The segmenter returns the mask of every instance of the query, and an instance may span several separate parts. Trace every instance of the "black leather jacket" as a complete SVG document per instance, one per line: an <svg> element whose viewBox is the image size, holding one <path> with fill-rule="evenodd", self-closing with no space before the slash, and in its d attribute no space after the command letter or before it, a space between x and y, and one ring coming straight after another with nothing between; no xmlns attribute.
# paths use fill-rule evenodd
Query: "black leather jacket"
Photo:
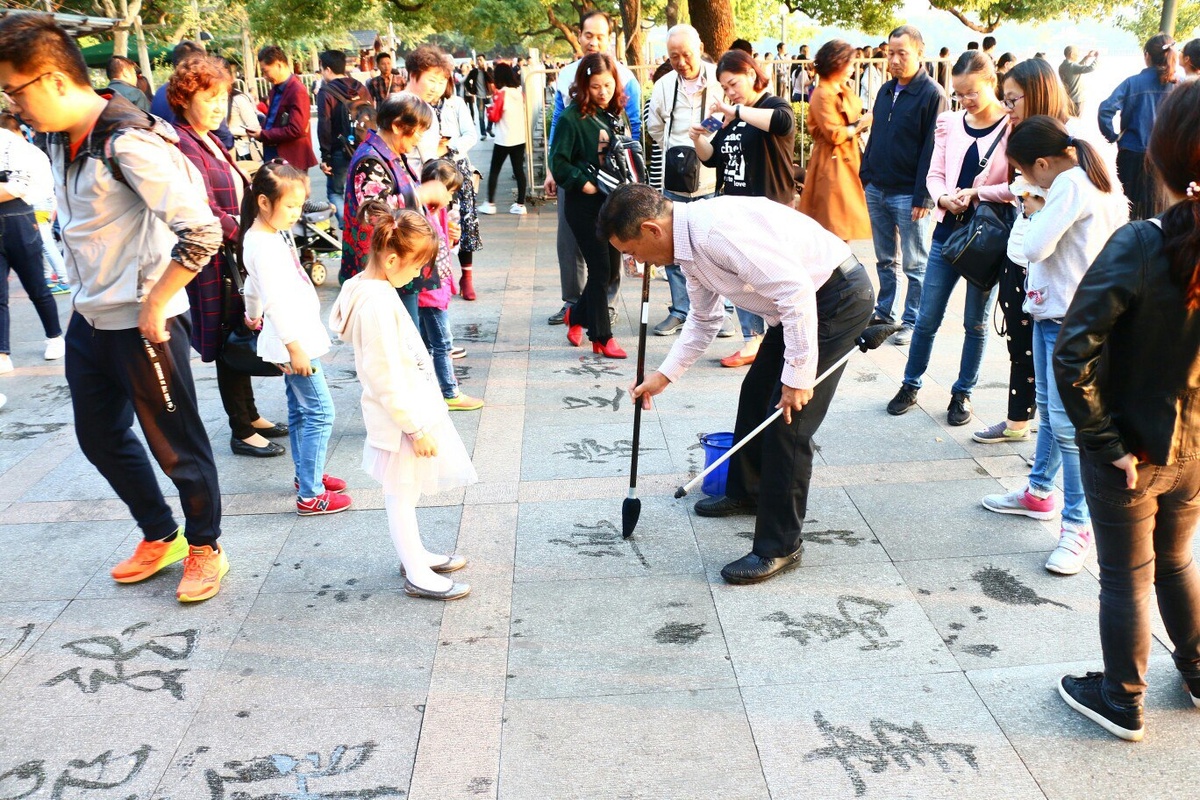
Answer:
<svg viewBox="0 0 1200 800"><path fill-rule="evenodd" d="M1200 312L1187 311L1183 291L1170 279L1161 230L1153 221L1138 221L1127 224L1114 233L1083 278L1066 315L1054 352L1055 377L1066 411L1076 428L1077 442L1084 453L1098 461L1111 462L1130 452L1142 461L1163 465L1200 458Z"/></svg>

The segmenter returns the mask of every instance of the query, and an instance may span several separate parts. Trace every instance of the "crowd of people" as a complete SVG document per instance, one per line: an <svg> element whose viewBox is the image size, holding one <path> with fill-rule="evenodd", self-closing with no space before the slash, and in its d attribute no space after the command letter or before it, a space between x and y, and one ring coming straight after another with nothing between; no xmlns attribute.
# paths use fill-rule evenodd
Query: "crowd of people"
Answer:
<svg viewBox="0 0 1200 800"><path fill-rule="evenodd" d="M1200 707L1200 573L1192 559L1200 421L1191 403L1200 355L1200 81L1188 80L1200 60L1196 41L1182 49L1163 33L1144 44L1145 70L1123 82L1095 111L1102 136L1118 144L1115 178L1080 130L1081 82L1099 57L1068 46L1061 66L997 53L994 38L932 67L919 29L901 25L874 49L832 40L796 68L782 54L757 59L745 41L711 59L688 24L668 31L666 63L646 86L611 53L613 20L593 10L580 20L581 58L560 66L554 82L546 194L557 199L561 310L548 320L604 358L627 358L612 332L623 257L665 269L671 304L653 333L679 336L663 363L630 391L644 405L681 378L717 336L742 334L743 346L721 364L749 368L740 395L734 436L743 438L777 408L781 418L731 459L726 493L695 504L701 516L755 515L752 552L721 569L730 584L758 584L799 565L817 431L833 399L847 354L865 328L887 329L908 354L902 383L886 411L899 416L914 408L951 295L965 279L964 343L946 419L953 426L969 424L994 305L999 298L1010 360L1007 418L971 434L984 444L1027 440L1039 419L1034 460L1024 488L980 499L988 511L1061 522L1046 570L1073 576L1095 545L1100 566L1103 673L1063 677L1058 690L1070 706L1121 738L1141 739L1152 585L1190 698ZM107 89L94 91L77 43L47 15L28 13L0 21L0 84L10 112L0 127L0 218L5 272L15 269L46 329L46 360L65 357L80 448L129 507L144 539L111 573L118 583L139 582L182 560L180 602L212 598L227 570L218 475L191 378L190 349L214 363L234 455L272 458L291 450L297 514L326 515L351 507L346 481L324 472L335 411L320 359L331 349L330 329L353 346L366 434L362 468L383 486L390 532L410 596L446 600L471 591L446 575L467 566L463 556L426 551L414 514L421 494L466 485L476 476L449 413L482 407L456 384L452 298L474 299L474 254L483 248L478 214L494 214L498 173L509 160L518 186L510 214L526 214L526 108L518 61L459 65L436 46L418 46L396 70L388 52L375 55L379 73L364 83L348 75L344 52L323 52L316 103L279 46L261 48L257 65L272 88L261 105L235 90L232 65L186 41L174 49L171 78L151 97L127 58L110 61ZM290 233L310 200L309 169L320 167L342 233L341 290L328 323ZM661 186L609 180L607 153L643 135L661 154ZM282 374L288 412L286 424L259 415L250 377ZM178 525L131 425L136 416L153 456L181 494L185 521ZM73 312L64 336L50 290L65 276L55 231L69 257ZM812 155L806 174L797 174L795 102L805 102ZM469 151L485 138L494 139L484 202ZM879 296L848 243L864 239L874 243ZM9 371L7 290L0 301L0 372ZM978 243L960 234L985 216L1001 235ZM45 152L22 135L22 124L41 134ZM54 221L54 196L69 213Z"/></svg>

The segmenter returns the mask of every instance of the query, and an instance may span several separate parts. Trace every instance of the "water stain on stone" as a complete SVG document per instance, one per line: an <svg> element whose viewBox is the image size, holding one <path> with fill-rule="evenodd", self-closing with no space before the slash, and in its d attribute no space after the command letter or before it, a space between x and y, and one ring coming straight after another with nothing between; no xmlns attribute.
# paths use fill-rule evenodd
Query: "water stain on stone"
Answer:
<svg viewBox="0 0 1200 800"><path fill-rule="evenodd" d="M672 622L665 625L655 632L654 638L658 643L663 644L692 645L699 641L702 636L709 635L705 623L686 623Z"/></svg>
<svg viewBox="0 0 1200 800"><path fill-rule="evenodd" d="M353 586L357 584L358 580L358 579L353 578L346 580L345 585L349 586Z"/></svg>
<svg viewBox="0 0 1200 800"><path fill-rule="evenodd" d="M348 601L349 597L348 593L343 591L339 591L334 594L334 599L336 602L343 603Z"/></svg>
<svg viewBox="0 0 1200 800"><path fill-rule="evenodd" d="M864 537L857 535L853 530L824 530L820 531L808 531L804 533L804 540L816 544L838 544L850 547L856 547L866 541Z"/></svg>
<svg viewBox="0 0 1200 800"><path fill-rule="evenodd" d="M671 601L662 605L661 607L668 608L681 608L686 607L690 604L682 601Z"/></svg>
<svg viewBox="0 0 1200 800"><path fill-rule="evenodd" d="M861 372L857 374L855 379L857 382L864 383L876 381L878 376L877 373Z"/></svg>
<svg viewBox="0 0 1200 800"><path fill-rule="evenodd" d="M250 716L250 712L245 710L241 710L234 715L239 718L247 718Z"/></svg>
<svg viewBox="0 0 1200 800"><path fill-rule="evenodd" d="M951 635L949 636L943 637L944 641L948 644L953 644L959 639L958 635Z"/></svg>
<svg viewBox="0 0 1200 800"><path fill-rule="evenodd" d="M966 626L963 623L953 622L949 624L950 629L958 631L964 630Z"/></svg>
<svg viewBox="0 0 1200 800"><path fill-rule="evenodd" d="M983 613L984 609L980 606L970 606L969 611L973 614L979 614Z"/></svg>
<svg viewBox="0 0 1200 800"><path fill-rule="evenodd" d="M1001 649L998 646L990 644L979 644L975 645L964 646L961 650L966 653L977 656L986 658L990 658Z"/></svg>
<svg viewBox="0 0 1200 800"><path fill-rule="evenodd" d="M737 537L745 539L753 539L754 535L752 531L741 531L736 533Z"/></svg>
<svg viewBox="0 0 1200 800"><path fill-rule="evenodd" d="M28 440L43 435L56 432L65 427L68 423L47 423L29 424L18 422L9 422L0 433L0 439L11 441L19 441Z"/></svg>
<svg viewBox="0 0 1200 800"><path fill-rule="evenodd" d="M467 790L473 794L482 795L488 795L494 779L482 777L475 777L470 780L467 786Z"/></svg>
<svg viewBox="0 0 1200 800"><path fill-rule="evenodd" d="M371 594L367 593L365 593L360 595L360 599L361 601L365 601L371 597Z"/></svg>
<svg viewBox="0 0 1200 800"><path fill-rule="evenodd" d="M974 573L970 578L980 584L984 594L989 598L1008 605L1021 606L1031 606L1052 605L1071 610L1068 605L1039 596L1033 589L1025 585L1015 576L1005 569L989 566Z"/></svg>
<svg viewBox="0 0 1200 800"><path fill-rule="evenodd" d="M300 570L302 565L302 562L297 562L293 564L293 569L296 570Z"/></svg>
<svg viewBox="0 0 1200 800"><path fill-rule="evenodd" d="M317 592L316 596L319 597L323 597L329 594L327 590L322 590Z"/></svg>

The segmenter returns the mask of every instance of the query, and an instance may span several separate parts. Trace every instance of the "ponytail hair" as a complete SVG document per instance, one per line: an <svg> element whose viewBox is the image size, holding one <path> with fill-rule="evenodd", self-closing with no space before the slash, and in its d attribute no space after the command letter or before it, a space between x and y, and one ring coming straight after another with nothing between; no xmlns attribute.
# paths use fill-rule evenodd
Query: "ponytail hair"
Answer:
<svg viewBox="0 0 1200 800"><path fill-rule="evenodd" d="M1200 310L1200 81L1193 80L1182 83L1170 92L1160 105L1149 143L1148 159L1160 181L1175 194L1184 198L1165 211L1161 218L1165 254L1170 262L1172 279L1185 291L1188 310Z"/></svg>
<svg viewBox="0 0 1200 800"><path fill-rule="evenodd" d="M453 196L460 189L463 183L463 178L462 174L453 162L443 157L426 162L422 169L421 176L421 182L438 182L444 185L449 193Z"/></svg>
<svg viewBox="0 0 1200 800"><path fill-rule="evenodd" d="M1017 165L1025 168L1042 158L1069 156L1068 149L1074 148L1077 162L1092 183L1102 192L1111 193L1113 189L1111 178L1103 161L1095 149L1085 141L1072 137L1062 122L1048 115L1038 115L1021 122L1010 135L1007 145L1007 156Z"/></svg>
<svg viewBox="0 0 1200 800"><path fill-rule="evenodd" d="M259 213L258 197L265 196L273 204L277 203L286 191L294 187L303 187L307 193L309 184L307 175L281 159L274 159L263 164L254 175L249 191L245 193L241 208L241 215L236 248L238 267L242 273L246 273L243 257L243 245L245 234L253 224Z"/></svg>
<svg viewBox="0 0 1200 800"><path fill-rule="evenodd" d="M1177 78L1176 73L1177 69L1178 55L1175 50L1175 40L1166 33L1159 33L1149 39L1144 47L1144 51L1150 66L1156 70L1161 84L1175 83Z"/></svg>
<svg viewBox="0 0 1200 800"><path fill-rule="evenodd" d="M363 203L358 212L358 220L361 225L371 229L371 258L380 259L390 251L406 259L414 259L423 265L432 262L438 253L439 241L431 224L418 212L408 209L393 209L380 199L372 199Z"/></svg>

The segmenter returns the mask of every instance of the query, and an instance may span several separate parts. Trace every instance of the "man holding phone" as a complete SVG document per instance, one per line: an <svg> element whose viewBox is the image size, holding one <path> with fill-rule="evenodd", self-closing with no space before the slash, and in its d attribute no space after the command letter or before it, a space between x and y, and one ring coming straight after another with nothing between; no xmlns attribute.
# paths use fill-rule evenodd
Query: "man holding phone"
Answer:
<svg viewBox="0 0 1200 800"><path fill-rule="evenodd" d="M258 58L262 74L272 84L266 120L261 131L247 131L247 135L261 140L264 147L264 162L280 157L297 169L305 171L317 165L318 160L312 146L310 127L310 100L308 92L301 81L293 74L287 56L279 46L267 45L259 51Z"/></svg>
<svg viewBox="0 0 1200 800"><path fill-rule="evenodd" d="M725 96L716 78L715 65L702 60L702 44L698 32L691 25L679 24L668 30L667 50L672 69L653 86L646 121L647 132L664 154L664 196L673 202L684 203L716 196L716 169L703 166L696 155L689 133L691 125L700 124L714 132L724 124L719 119L704 116L709 103ZM684 276L677 264L665 266L671 297L668 316L653 328L655 335L666 336L678 333L686 320L690 307Z"/></svg>

